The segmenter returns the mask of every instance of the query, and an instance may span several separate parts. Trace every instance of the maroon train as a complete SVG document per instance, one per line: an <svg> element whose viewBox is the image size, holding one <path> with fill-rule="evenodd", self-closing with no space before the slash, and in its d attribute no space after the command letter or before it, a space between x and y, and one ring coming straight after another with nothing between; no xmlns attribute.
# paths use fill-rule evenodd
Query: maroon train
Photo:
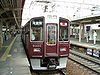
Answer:
<svg viewBox="0 0 100 75"><path fill-rule="evenodd" d="M70 47L69 38L69 32L70 24L68 19L62 18L56 15L52 14L47 14L47 15L39 17L35 17L29 20L22 29L22 35L21 35L23 43L25 47L26 52L30 65L30 67L34 70L42 70L61 69L66 68L67 64L67 61L69 53L69 45Z"/></svg>

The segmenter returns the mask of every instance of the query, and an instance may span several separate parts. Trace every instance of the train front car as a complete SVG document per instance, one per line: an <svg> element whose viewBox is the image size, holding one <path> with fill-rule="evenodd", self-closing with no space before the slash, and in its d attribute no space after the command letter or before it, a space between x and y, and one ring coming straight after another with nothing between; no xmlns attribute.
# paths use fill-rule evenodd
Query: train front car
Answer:
<svg viewBox="0 0 100 75"><path fill-rule="evenodd" d="M69 23L69 20L64 18L59 17L56 15L47 15L44 17L40 17L32 18L30 21L30 34L29 38L25 38L28 39L30 38L29 42L27 42L27 51L26 51L27 53L30 65L33 70L53 70L66 68L67 64L67 61L69 53L69 25L70 27ZM28 37L27 35L26 37Z"/></svg>

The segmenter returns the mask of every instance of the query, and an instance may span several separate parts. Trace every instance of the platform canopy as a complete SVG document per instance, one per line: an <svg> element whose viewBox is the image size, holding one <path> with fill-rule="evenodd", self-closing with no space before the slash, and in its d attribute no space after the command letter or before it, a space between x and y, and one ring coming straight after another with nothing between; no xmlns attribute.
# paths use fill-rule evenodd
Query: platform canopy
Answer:
<svg viewBox="0 0 100 75"><path fill-rule="evenodd" d="M65 17L69 17L71 21L72 20L75 20L86 17L93 15L91 16L96 15L100 15L100 0L26 0L25 3L24 9L23 11L23 15L22 19L23 19L22 23L22 27L31 17L38 15L43 15L41 14L49 11L50 12L55 12L60 15Z"/></svg>
<svg viewBox="0 0 100 75"><path fill-rule="evenodd" d="M16 28L20 28L22 19L22 13L25 0L0 0L0 23L2 20L2 25L7 26L5 25L9 25L6 27L10 27L14 25L15 25Z"/></svg>

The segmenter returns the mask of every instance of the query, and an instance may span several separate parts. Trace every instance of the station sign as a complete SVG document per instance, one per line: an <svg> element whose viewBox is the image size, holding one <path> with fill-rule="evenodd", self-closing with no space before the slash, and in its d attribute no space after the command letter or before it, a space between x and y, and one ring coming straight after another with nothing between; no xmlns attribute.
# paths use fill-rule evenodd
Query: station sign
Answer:
<svg viewBox="0 0 100 75"><path fill-rule="evenodd" d="M87 49L87 53L88 55L92 55L93 51L92 49L88 48Z"/></svg>
<svg viewBox="0 0 100 75"><path fill-rule="evenodd" d="M100 53L100 51L94 49L93 52L93 56L95 57L99 57Z"/></svg>

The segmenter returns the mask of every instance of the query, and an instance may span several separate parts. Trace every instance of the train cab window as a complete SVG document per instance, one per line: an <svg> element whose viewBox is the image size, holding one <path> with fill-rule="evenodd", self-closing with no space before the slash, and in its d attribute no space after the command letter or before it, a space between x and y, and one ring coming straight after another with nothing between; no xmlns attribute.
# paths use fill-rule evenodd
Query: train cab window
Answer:
<svg viewBox="0 0 100 75"><path fill-rule="evenodd" d="M59 41L68 41L68 27L60 26L59 29Z"/></svg>
<svg viewBox="0 0 100 75"><path fill-rule="evenodd" d="M33 27L32 26L31 33L31 40L34 41L42 41L42 27L37 28Z"/></svg>
<svg viewBox="0 0 100 75"><path fill-rule="evenodd" d="M38 21L34 22L33 20L31 23L31 32L30 33L31 41L42 41L43 39L43 27L42 22ZM40 25L39 26L39 24L40 24Z"/></svg>

